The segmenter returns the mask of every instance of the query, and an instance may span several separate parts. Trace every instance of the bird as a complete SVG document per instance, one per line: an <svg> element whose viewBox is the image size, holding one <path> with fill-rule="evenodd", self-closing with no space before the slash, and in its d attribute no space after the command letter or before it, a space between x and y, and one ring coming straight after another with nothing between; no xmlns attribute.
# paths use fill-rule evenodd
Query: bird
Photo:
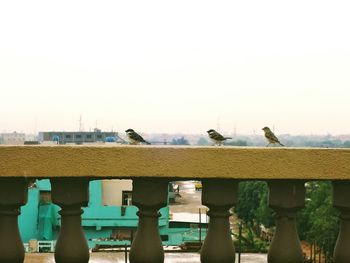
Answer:
<svg viewBox="0 0 350 263"><path fill-rule="evenodd" d="M280 146L284 146L275 135L270 129L269 127L265 127L261 129L264 131L266 139L267 139L269 143L266 145L269 146L271 144L276 144L277 142Z"/></svg>
<svg viewBox="0 0 350 263"><path fill-rule="evenodd" d="M132 129L128 129L125 131L127 134L129 139L129 143L132 144L139 144L141 143L150 144L150 143L143 139L142 136L141 136Z"/></svg>
<svg viewBox="0 0 350 263"><path fill-rule="evenodd" d="M220 145L224 142L222 141L224 141L228 139L233 139L230 137L225 137L221 135L221 134L217 132L213 129L211 129L207 131L208 134L210 139L214 142L214 146L215 144Z"/></svg>

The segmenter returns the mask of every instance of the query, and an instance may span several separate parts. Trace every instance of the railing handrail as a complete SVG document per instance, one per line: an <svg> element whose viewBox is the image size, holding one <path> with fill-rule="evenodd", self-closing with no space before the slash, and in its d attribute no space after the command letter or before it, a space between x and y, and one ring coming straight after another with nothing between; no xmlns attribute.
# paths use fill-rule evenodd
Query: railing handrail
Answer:
<svg viewBox="0 0 350 263"><path fill-rule="evenodd" d="M333 180L350 180L350 149L318 148L261 147L233 147L227 146L223 147L173 146L133 146L126 145L108 146L27 146L1 146L0 148L0 177L34 177L38 178L69 177L121 178L144 177L187 178L195 179L208 178L253 179L261 179L266 180L270 179Z"/></svg>

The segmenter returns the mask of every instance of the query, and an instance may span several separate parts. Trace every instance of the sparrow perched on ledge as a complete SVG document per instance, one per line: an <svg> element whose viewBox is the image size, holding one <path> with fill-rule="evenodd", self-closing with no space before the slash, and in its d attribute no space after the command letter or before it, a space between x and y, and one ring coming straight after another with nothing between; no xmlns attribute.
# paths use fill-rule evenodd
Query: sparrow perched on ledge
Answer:
<svg viewBox="0 0 350 263"><path fill-rule="evenodd" d="M281 143L280 143L278 139L274 134L268 127L265 127L261 130L264 130L266 139L267 139L269 143L266 145L269 146L271 144L275 144L277 143L282 146L285 146Z"/></svg>
<svg viewBox="0 0 350 263"><path fill-rule="evenodd" d="M223 136L219 133L212 129L211 129L207 131L208 134L210 139L214 142L214 146L215 144L220 145L224 142L222 141L224 141L228 139L233 139L230 137L225 137Z"/></svg>
<svg viewBox="0 0 350 263"><path fill-rule="evenodd" d="M146 141L137 133L132 129L128 129L125 131L127 134L129 139L129 143L132 144L139 144L141 143L150 144L150 143Z"/></svg>

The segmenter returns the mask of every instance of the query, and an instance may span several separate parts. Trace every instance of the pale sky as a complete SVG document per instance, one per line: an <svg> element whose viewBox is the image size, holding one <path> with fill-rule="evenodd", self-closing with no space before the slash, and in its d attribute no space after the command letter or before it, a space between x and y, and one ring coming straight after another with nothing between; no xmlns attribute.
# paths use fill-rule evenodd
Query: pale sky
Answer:
<svg viewBox="0 0 350 263"><path fill-rule="evenodd" d="M97 126L104 130L116 130L122 132L129 127L141 132L182 133L203 133L210 128L217 128L219 122L222 131L232 131L235 125L238 133L262 132L261 127L275 125L276 133L305 134L341 134L350 132L350 1L322 1L318 0L286 1L202 1L181 0L173 1L28 1L0 1L0 132L29 132L55 130L78 130L78 120L81 113L85 130Z"/></svg>

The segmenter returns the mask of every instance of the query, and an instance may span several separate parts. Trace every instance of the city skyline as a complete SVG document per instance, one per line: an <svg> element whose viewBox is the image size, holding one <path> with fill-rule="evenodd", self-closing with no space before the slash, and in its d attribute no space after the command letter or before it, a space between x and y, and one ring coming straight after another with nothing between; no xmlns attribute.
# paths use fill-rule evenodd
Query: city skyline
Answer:
<svg viewBox="0 0 350 263"><path fill-rule="evenodd" d="M217 3L196 0L168 3L163 1L127 2L64 1L59 5L45 1L20 1L20 5L10 1L0 2L0 132L16 131L30 133L52 130L79 130L78 121L82 114L85 131L97 127L103 130L114 130L122 132L129 128L146 133L202 133L211 128L227 131L235 130L241 134L262 134L261 127L274 126L277 134L350 134L350 75L350 35L346 33L350 20L348 12L350 5L347 1L338 1L331 4L326 1L294 1L288 4L277 1L259 1L243 2L221 1Z"/></svg>

